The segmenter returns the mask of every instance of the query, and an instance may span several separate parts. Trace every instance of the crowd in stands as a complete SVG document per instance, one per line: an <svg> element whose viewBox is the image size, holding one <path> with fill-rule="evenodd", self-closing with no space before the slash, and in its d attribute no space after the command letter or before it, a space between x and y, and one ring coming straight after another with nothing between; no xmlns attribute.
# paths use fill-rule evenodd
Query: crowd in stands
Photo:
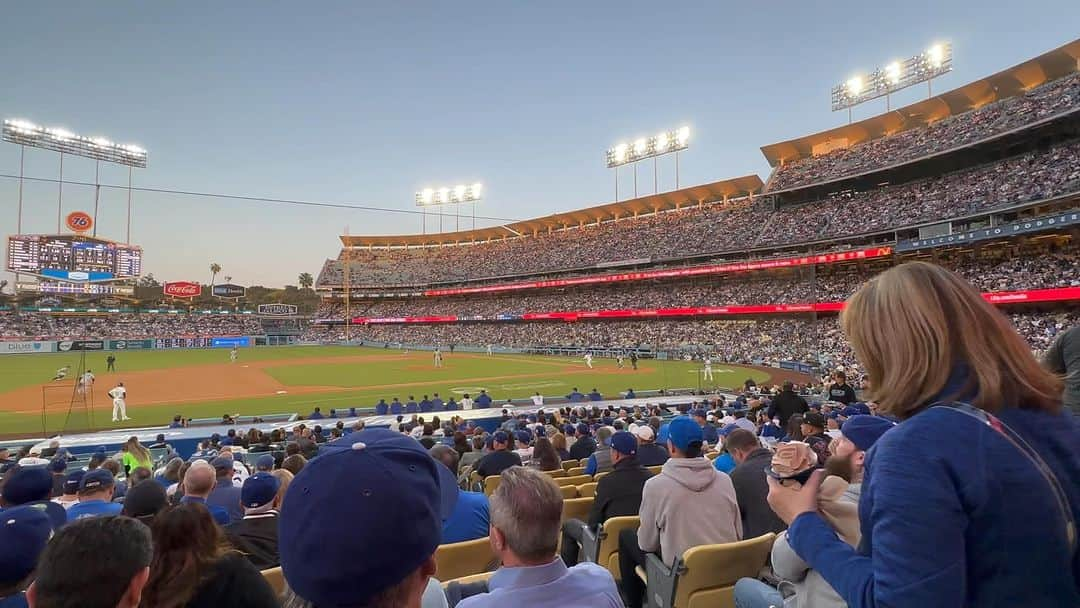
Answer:
<svg viewBox="0 0 1080 608"><path fill-rule="evenodd" d="M1052 116L1075 110L1080 104L1080 74L1074 74L1042 85L1016 97L1009 98L960 114L948 117L924 127L919 127L850 147L785 163L776 169L769 183L770 191L778 191L863 173L963 146L1040 121Z"/></svg>
<svg viewBox="0 0 1080 608"><path fill-rule="evenodd" d="M826 266L811 270L727 275L722 278L698 278L691 281L637 282L485 295L425 297L402 300L375 300L353 302L351 315L378 318L412 316L494 317L503 314L586 310L645 309L732 305L783 304L842 301L885 266L871 264L866 266L831 268ZM1080 286L1080 256L1074 247L1064 249L1017 252L1015 256L997 251L977 257L969 252L939 259L939 263L957 272L984 291L1010 291ZM343 305L325 303L318 312L320 318L344 318Z"/></svg>
<svg viewBox="0 0 1080 608"><path fill-rule="evenodd" d="M201 314L114 313L98 315L59 315L44 313L3 310L0 314L0 339L130 339L252 335L264 334L258 318L251 315Z"/></svg>
<svg viewBox="0 0 1080 608"><path fill-rule="evenodd" d="M685 577L679 584L728 589L736 607L925 605L988 606L1074 606L1080 604L1080 580L1073 527L1080 505L1080 417L1062 408L1064 389L1055 363L1043 369L1008 324L970 286L933 264L907 264L856 294L841 324L876 383L860 397L841 371L829 377L824 401L808 402L792 384L748 388L734 397L706 396L681 406L588 404L583 394L564 407L494 414L485 427L450 412L447 419L402 416L390 429L336 421L327 436L314 419L266 434L256 430L211 436L189 460L167 456L154 464L149 449L132 436L115 456L99 450L86 466L68 472L69 457L58 444L0 452L0 601L6 606L107 608L232 606L251 607L483 608L496 606L637 608L644 605L648 577L651 606L666 592L651 577ZM449 544L471 541L490 558L452 581L438 579L460 565L446 560ZM615 559L597 563L588 541L619 520ZM695 572L694 554L714 552L713 571Z"/></svg>
<svg viewBox="0 0 1080 608"><path fill-rule="evenodd" d="M1012 206L1080 190L1080 142L1071 142L1046 150L1023 154L998 162L919 181L867 190L837 192L822 200L791 207L773 208L762 199L731 201L641 217L480 244L402 249L354 249L341 252L350 259L350 286L386 286L461 281L490 277L551 272L630 260L675 258L691 255L742 251L753 248L840 238L883 231ZM343 260L328 260L319 275L317 286L340 286L344 284Z"/></svg>

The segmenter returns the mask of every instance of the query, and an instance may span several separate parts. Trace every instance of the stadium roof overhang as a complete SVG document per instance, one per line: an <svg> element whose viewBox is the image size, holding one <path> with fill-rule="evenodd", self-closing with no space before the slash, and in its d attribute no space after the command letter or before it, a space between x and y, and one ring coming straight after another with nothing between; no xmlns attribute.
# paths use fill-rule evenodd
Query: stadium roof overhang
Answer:
<svg viewBox="0 0 1080 608"><path fill-rule="evenodd" d="M824 145L826 149L853 145L936 122L949 116L965 112L999 100L1019 95L1048 81L1060 78L1080 70L1080 38L1013 67L958 88L878 116L826 131L761 147L761 151L772 166L813 155L815 147Z"/></svg>
<svg viewBox="0 0 1080 608"><path fill-rule="evenodd" d="M760 191L764 183L757 174L740 177L622 201L491 227L445 233L375 236L341 235L341 241L345 247L391 247L443 245L481 242L529 235L659 212L731 198L744 197Z"/></svg>

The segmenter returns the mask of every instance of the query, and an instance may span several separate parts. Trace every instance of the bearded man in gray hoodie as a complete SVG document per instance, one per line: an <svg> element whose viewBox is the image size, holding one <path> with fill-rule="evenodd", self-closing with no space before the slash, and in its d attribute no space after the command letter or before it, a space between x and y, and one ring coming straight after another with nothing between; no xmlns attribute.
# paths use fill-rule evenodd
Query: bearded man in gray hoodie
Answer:
<svg viewBox="0 0 1080 608"><path fill-rule="evenodd" d="M646 588L634 571L636 566L645 564L645 553L658 553L669 566L687 550L695 546L734 542L742 539L742 524L733 483L728 475L715 469L710 461L702 456L703 437L701 428L689 417L684 415L672 419L669 425L668 450L672 456L663 466L660 474L649 479L644 485L640 513L641 525L637 531L625 530L619 536L620 586L627 608L640 608Z"/></svg>

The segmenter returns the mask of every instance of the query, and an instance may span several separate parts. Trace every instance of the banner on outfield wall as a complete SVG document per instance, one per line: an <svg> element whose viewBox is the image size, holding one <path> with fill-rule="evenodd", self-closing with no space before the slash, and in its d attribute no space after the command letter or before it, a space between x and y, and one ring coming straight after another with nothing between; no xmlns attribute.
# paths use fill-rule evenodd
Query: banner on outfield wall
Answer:
<svg viewBox="0 0 1080 608"><path fill-rule="evenodd" d="M251 346L251 339L247 336L232 336L228 337L219 337L211 338L209 346L212 348L222 348L245 347Z"/></svg>
<svg viewBox="0 0 1080 608"><path fill-rule="evenodd" d="M258 315L273 316L296 316L298 309L297 305L286 304L259 304L257 310Z"/></svg>
<svg viewBox="0 0 1080 608"><path fill-rule="evenodd" d="M143 339L141 340L111 340L107 342L107 350L137 350L154 349L154 339Z"/></svg>
<svg viewBox="0 0 1080 608"><path fill-rule="evenodd" d="M18 354L41 353L55 352L55 347L56 343L51 341L0 341L0 355L7 354Z"/></svg>
<svg viewBox="0 0 1080 608"><path fill-rule="evenodd" d="M896 248L898 252L955 244L960 244L990 239L1007 237L1076 225L1080 225L1080 211L1070 211L1049 216L1045 216L1028 220L1019 221L1004 225L927 238L906 240L898 243Z"/></svg>
<svg viewBox="0 0 1080 608"><path fill-rule="evenodd" d="M805 374L812 374L815 368L811 365L805 363L792 361L780 361L778 367L782 369L794 371Z"/></svg>
<svg viewBox="0 0 1080 608"><path fill-rule="evenodd" d="M98 351L105 350L105 340L77 340L75 341L60 341L56 343L58 352L79 351Z"/></svg>
<svg viewBox="0 0 1080 608"><path fill-rule="evenodd" d="M424 290L424 296L437 296L500 292L527 289L561 287L631 281L699 276L704 275L827 264L845 261L873 259L892 255L892 247L875 247L854 251L846 251L794 258L783 258L704 266L579 277L574 278L457 288Z"/></svg>

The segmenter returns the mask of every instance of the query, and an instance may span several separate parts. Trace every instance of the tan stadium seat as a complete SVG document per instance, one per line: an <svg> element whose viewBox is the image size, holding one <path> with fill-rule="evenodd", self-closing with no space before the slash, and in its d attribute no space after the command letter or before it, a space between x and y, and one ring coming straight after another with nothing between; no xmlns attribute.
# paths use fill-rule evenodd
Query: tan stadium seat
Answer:
<svg viewBox="0 0 1080 608"><path fill-rule="evenodd" d="M564 499L569 499L578 498L578 486L566 485L568 486L560 486L560 490Z"/></svg>
<svg viewBox="0 0 1080 608"><path fill-rule="evenodd" d="M562 466L563 470L569 471L571 469L579 466L579 461L574 459L562 460Z"/></svg>
<svg viewBox="0 0 1080 608"><path fill-rule="evenodd" d="M567 472L562 469L557 469L559 470L542 471L553 478L559 478L567 476Z"/></svg>
<svg viewBox="0 0 1080 608"><path fill-rule="evenodd" d="M609 518L600 525L595 535L586 532L586 542L583 542L581 558L586 561L592 561L609 570L616 581L621 578L618 560L618 537L622 530L629 529L634 530L640 526L640 518L636 516L622 516Z"/></svg>
<svg viewBox="0 0 1080 608"><path fill-rule="evenodd" d="M596 482L590 482L577 486L577 492L579 497L594 497L595 495L597 484Z"/></svg>
<svg viewBox="0 0 1080 608"><path fill-rule="evenodd" d="M441 584L444 590L452 583L467 584L481 582L489 580L493 576L494 571L490 572L486 572L467 576L442 582Z"/></svg>
<svg viewBox="0 0 1080 608"><path fill-rule="evenodd" d="M496 560L490 545L489 536L474 540L440 545L435 551L435 559L437 566L435 577L441 581L455 579L490 571L495 565Z"/></svg>
<svg viewBox="0 0 1080 608"><path fill-rule="evenodd" d="M567 470L567 476L574 476L581 475L585 473L585 466L576 466Z"/></svg>
<svg viewBox="0 0 1080 608"><path fill-rule="evenodd" d="M264 578L274 591L275 595L280 596L285 590L285 580L283 575L282 568L279 566L270 569L262 570L261 572Z"/></svg>
<svg viewBox="0 0 1080 608"><path fill-rule="evenodd" d="M598 481L603 477L609 473L611 472L609 471L606 471L595 474L593 477L593 481Z"/></svg>
<svg viewBox="0 0 1080 608"><path fill-rule="evenodd" d="M498 475L492 475L483 479L483 490L485 495L490 497L499 486L502 478Z"/></svg>
<svg viewBox="0 0 1080 608"><path fill-rule="evenodd" d="M578 475L576 476L571 476L560 478L555 478L554 480L559 486L572 485L577 485L593 481L592 477L588 475Z"/></svg>
<svg viewBox="0 0 1080 608"><path fill-rule="evenodd" d="M654 554L647 554L645 568L638 567L635 571L646 582L649 605L656 608L734 608L734 585L740 577L756 577L761 569L765 566L776 535L772 532L755 538L731 543L698 546L688 550L670 568Z"/></svg>
<svg viewBox="0 0 1080 608"><path fill-rule="evenodd" d="M563 506L562 521L566 521L572 519L586 520L590 510L594 501L594 497L587 497L585 498L578 498L564 499Z"/></svg>
<svg viewBox="0 0 1080 608"><path fill-rule="evenodd" d="M648 467L647 468L650 472L653 475L657 475L661 472L663 465L656 465Z"/></svg>

